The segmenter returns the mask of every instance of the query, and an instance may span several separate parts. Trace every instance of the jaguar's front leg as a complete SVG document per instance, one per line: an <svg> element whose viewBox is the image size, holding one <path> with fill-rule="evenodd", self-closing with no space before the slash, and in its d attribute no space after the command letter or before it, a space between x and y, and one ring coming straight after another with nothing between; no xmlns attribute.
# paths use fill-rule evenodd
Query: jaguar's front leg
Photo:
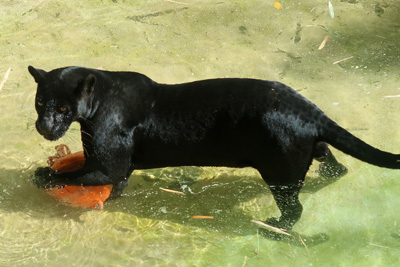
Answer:
<svg viewBox="0 0 400 267"><path fill-rule="evenodd" d="M35 172L34 176L32 180L39 188L44 188L53 187L59 185L73 185L92 186L101 185L114 184L113 180L102 172L98 170L93 170L95 171L88 170L84 167L81 169L75 171L65 172L58 172L48 167L39 167Z"/></svg>

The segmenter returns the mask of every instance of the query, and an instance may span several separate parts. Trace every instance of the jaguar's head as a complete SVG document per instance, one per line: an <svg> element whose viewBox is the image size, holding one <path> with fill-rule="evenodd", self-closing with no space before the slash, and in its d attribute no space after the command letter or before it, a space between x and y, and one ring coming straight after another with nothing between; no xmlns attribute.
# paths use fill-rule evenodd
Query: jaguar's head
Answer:
<svg viewBox="0 0 400 267"><path fill-rule="evenodd" d="M56 140L62 137L69 128L72 122L82 119L86 119L91 112L93 101L96 76L88 69L76 67L70 67L54 70L49 72L29 66L28 69L38 85L35 101L35 106L38 116L36 123L36 129L42 136L48 140Z"/></svg>

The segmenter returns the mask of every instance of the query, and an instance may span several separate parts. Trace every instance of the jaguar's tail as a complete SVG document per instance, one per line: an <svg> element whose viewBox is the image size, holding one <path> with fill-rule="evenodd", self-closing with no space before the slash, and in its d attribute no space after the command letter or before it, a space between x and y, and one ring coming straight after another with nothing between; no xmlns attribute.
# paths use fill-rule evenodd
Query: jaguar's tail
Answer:
<svg viewBox="0 0 400 267"><path fill-rule="evenodd" d="M356 137L346 130L338 125L334 122L330 120L326 125L323 130L321 134L321 139L336 148L358 159L371 164L382 167L394 169L400 169L400 155L382 151L376 148L375 148Z"/></svg>

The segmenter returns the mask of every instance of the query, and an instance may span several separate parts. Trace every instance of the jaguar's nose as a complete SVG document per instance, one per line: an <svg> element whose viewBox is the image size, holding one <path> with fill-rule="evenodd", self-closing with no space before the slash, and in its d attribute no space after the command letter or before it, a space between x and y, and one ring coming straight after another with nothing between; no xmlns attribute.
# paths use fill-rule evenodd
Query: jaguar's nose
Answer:
<svg viewBox="0 0 400 267"><path fill-rule="evenodd" d="M53 119L50 117L43 117L42 119L38 119L36 122L36 128L39 134L40 134L46 138L46 139L50 140L54 139L52 136L52 131L54 127Z"/></svg>

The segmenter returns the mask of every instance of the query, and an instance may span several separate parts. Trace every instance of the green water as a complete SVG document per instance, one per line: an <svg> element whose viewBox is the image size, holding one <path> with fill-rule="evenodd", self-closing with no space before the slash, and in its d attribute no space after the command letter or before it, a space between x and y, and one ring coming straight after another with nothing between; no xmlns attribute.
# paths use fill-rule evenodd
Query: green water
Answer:
<svg viewBox="0 0 400 267"><path fill-rule="evenodd" d="M48 70L62 66L75 65L112 70L125 70L141 72L160 82L175 83L215 77L249 77L281 81L295 88L315 103L333 119L359 137L381 149L400 153L399 98L387 98L383 96L400 94L399 64L400 60L400 2L396 0L331 0L335 15L331 19L327 0L281 0L283 9L277 10L271 1L121 1L52 1L2 0L0 6L0 81L8 68L13 68L0 94L0 266L7 266L334 266L397 266L400 255L399 171L383 169L368 165L336 151L337 158L349 168L349 174L337 182L313 194L300 194L305 213L293 229L304 236L325 233L330 240L312 247L295 246L262 238L250 220L280 215L259 174L251 169L177 168L144 172L135 171L122 198L107 203L102 211L83 210L62 205L29 182L36 167L46 165L46 158L54 153L55 144L66 143L75 151L81 149L78 127L74 125L62 140L50 143L36 133L34 104L35 84L27 71L28 64ZM161 191L160 187L185 190L185 196ZM191 220L192 215L210 215L215 219ZM324 48L317 50L326 35L330 36ZM349 57L353 57L336 65L332 63Z"/></svg>

